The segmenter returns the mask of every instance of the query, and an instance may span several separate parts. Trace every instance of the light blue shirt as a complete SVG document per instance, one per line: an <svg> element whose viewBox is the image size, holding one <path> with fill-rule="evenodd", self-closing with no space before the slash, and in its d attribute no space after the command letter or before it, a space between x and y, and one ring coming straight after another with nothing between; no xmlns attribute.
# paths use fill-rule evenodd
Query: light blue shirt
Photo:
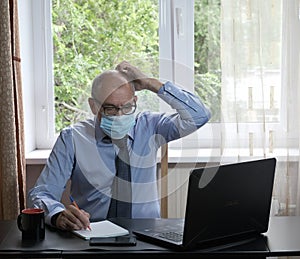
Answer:
<svg viewBox="0 0 300 259"><path fill-rule="evenodd" d="M37 207L45 209L46 223L51 225L51 216L65 209L64 205L60 202L62 194L66 187L67 181L71 179L71 194L80 208L88 212L91 216L90 221L106 219L110 203L111 187L116 170L115 165L115 160L118 148L104 137L105 135L99 125L99 121L95 117L66 128L62 130L54 146L45 166L34 187L28 193L28 206ZM170 82L166 82L159 90L158 96L172 107L177 112L169 113L142 112L137 114L135 124L128 134L128 144L130 159L132 187L132 218L160 218L160 200L157 188L157 151L164 144L187 135L195 131L207 122L210 118L210 112L198 97L174 85Z"/></svg>

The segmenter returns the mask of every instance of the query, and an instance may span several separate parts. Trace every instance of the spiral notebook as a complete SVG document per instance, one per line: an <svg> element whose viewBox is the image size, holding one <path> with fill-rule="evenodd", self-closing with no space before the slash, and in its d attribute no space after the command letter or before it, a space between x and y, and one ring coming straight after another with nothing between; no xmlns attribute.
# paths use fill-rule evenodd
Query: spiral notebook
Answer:
<svg viewBox="0 0 300 259"><path fill-rule="evenodd" d="M85 230L74 230L73 233L78 236L86 240L88 240L93 237L110 237L121 236L129 234L128 230L108 220L102 220L104 221L94 222L90 223L91 230L87 229Z"/></svg>

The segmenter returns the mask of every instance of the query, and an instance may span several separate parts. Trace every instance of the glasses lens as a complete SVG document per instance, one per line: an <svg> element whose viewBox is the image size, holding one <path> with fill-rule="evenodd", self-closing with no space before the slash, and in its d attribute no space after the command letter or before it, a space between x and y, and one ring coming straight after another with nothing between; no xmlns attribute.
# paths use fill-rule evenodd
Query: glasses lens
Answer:
<svg viewBox="0 0 300 259"><path fill-rule="evenodd" d="M136 107L135 103L134 105L127 105L121 108L122 114L127 115L129 115L135 112Z"/></svg>
<svg viewBox="0 0 300 259"><path fill-rule="evenodd" d="M104 114L109 116L116 115L118 112L118 108L114 107L103 107L104 111Z"/></svg>

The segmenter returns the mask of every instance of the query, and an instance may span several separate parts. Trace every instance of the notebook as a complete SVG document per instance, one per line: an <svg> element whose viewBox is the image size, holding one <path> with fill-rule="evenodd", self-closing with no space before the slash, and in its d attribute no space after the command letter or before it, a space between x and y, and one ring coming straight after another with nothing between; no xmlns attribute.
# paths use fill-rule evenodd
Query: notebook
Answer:
<svg viewBox="0 0 300 259"><path fill-rule="evenodd" d="M239 244L242 242L258 237L268 230L270 212L275 171L276 161L275 157L266 159L254 160L211 167L191 169L189 177L185 217L180 224L172 219L161 219L165 224L156 223L152 226L133 230L133 233L138 237L146 241L155 242L156 244L182 250L186 250L196 247L221 247Z"/></svg>
<svg viewBox="0 0 300 259"><path fill-rule="evenodd" d="M73 230L73 233L78 236L84 239L88 240L93 237L112 237L121 236L129 234L129 231L118 225L112 222L107 220L102 220L104 221L94 222L90 223L90 226L91 230L88 229L84 230Z"/></svg>

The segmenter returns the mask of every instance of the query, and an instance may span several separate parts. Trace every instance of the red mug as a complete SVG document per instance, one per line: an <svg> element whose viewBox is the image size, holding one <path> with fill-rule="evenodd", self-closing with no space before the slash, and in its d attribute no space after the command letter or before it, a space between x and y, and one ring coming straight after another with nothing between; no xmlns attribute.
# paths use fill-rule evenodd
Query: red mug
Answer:
<svg viewBox="0 0 300 259"><path fill-rule="evenodd" d="M42 240L45 238L45 226L44 211L43 209L35 208L27 208L22 210L17 219L17 224L19 229L22 233L22 240L33 240L37 241Z"/></svg>

